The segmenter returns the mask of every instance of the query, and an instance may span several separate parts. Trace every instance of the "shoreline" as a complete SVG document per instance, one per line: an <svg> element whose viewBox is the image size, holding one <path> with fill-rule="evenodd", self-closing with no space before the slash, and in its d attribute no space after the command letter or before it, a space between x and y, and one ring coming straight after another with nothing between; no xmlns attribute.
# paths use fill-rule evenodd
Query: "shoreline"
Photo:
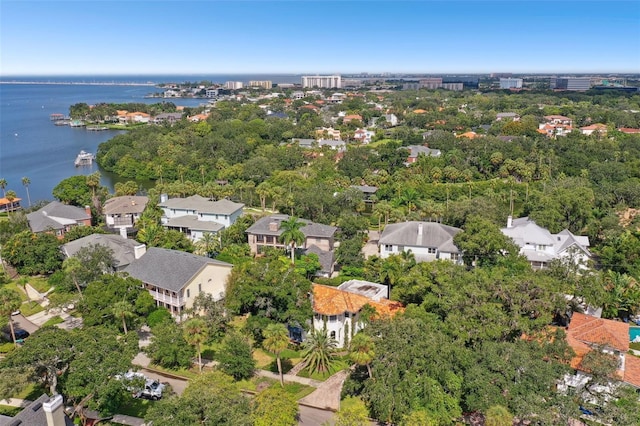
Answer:
<svg viewBox="0 0 640 426"><path fill-rule="evenodd" d="M100 86L144 86L155 87L160 83L147 82L149 83L131 82L64 82L58 82L28 81L4 81L0 80L0 84L15 85L77 85Z"/></svg>

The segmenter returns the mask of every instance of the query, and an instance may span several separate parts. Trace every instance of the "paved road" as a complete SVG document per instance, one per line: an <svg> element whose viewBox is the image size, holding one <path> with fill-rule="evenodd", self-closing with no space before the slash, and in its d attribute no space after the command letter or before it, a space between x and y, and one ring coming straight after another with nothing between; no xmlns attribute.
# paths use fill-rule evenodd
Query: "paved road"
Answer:
<svg viewBox="0 0 640 426"><path fill-rule="evenodd" d="M39 327L35 324L26 319L22 314L20 314L12 317L14 325L14 326L22 329L25 330L31 334L38 330Z"/></svg>
<svg viewBox="0 0 640 426"><path fill-rule="evenodd" d="M299 405L299 420L298 424L303 426L307 426L334 425L334 412L310 407L301 405Z"/></svg>

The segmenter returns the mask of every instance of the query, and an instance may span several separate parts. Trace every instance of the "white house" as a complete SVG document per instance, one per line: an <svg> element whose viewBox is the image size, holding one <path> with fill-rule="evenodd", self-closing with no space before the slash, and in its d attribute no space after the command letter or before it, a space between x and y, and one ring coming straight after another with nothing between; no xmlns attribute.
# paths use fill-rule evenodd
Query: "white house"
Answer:
<svg viewBox="0 0 640 426"><path fill-rule="evenodd" d="M463 263L461 253L453 242L453 238L461 229L434 222L423 222L411 221L387 225L381 235L378 242L380 258L386 258L393 254L411 251L417 261L449 260L459 264Z"/></svg>
<svg viewBox="0 0 640 426"><path fill-rule="evenodd" d="M106 224L109 228L118 229L126 235L126 230L134 227L136 223L140 218L148 202L148 197L144 196L122 196L110 198L106 201L103 207L103 211L105 215Z"/></svg>
<svg viewBox="0 0 640 426"><path fill-rule="evenodd" d="M176 198L168 199L164 193L161 197L161 202L157 205L163 210L162 225L171 229L176 229L186 234L194 241L198 241L204 233L216 233L223 229L232 225L241 215L243 210L244 204L240 203L236 203L226 199L214 201L199 195L195 195L185 198Z"/></svg>
<svg viewBox="0 0 640 426"><path fill-rule="evenodd" d="M381 284L357 280L351 280L343 283L338 288L317 284L313 284L313 309L314 313L313 326L315 330L326 330L329 337L335 339L339 348L347 346L353 336L365 326L360 319L361 310L366 304L374 308L378 316L392 316L403 310L402 304L388 300L388 287Z"/></svg>
<svg viewBox="0 0 640 426"><path fill-rule="evenodd" d="M502 233L511 238L520 248L520 254L524 255L534 269L546 268L553 259L570 259L584 269L591 258L591 254L588 249L589 241L587 236L576 236L566 229L557 234L552 234L546 229L541 227L527 217L514 219L509 215L507 222L507 227L501 229Z"/></svg>

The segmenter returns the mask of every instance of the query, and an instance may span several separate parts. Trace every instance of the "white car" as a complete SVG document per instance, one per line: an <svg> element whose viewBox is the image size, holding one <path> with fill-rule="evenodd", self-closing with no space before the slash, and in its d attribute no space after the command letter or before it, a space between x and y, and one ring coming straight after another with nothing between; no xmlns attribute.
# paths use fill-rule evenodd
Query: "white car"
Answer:
<svg viewBox="0 0 640 426"><path fill-rule="evenodd" d="M143 373L129 371L123 375L117 375L115 379L126 381L125 386L128 391L132 392L132 396L135 398L144 398L153 400L157 400L161 398L165 387L165 385L155 380L148 378Z"/></svg>

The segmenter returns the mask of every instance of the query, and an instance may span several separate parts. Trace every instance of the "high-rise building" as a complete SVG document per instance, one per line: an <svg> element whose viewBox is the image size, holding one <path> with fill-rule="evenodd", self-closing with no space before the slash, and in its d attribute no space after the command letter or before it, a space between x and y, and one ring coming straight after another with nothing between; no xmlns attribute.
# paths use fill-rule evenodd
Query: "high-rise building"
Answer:
<svg viewBox="0 0 640 426"><path fill-rule="evenodd" d="M550 82L550 88L556 90L579 91L585 91L591 88L591 77L551 77Z"/></svg>
<svg viewBox="0 0 640 426"><path fill-rule="evenodd" d="M271 89L273 86L272 81L249 81L249 87L260 87L266 89Z"/></svg>
<svg viewBox="0 0 640 426"><path fill-rule="evenodd" d="M421 88L428 89L432 90L437 89L442 87L443 81L441 77L439 78L430 78L420 79L419 82Z"/></svg>
<svg viewBox="0 0 640 426"><path fill-rule="evenodd" d="M243 87L243 83L238 81L227 81L225 84L225 88L231 90L235 90L242 89Z"/></svg>
<svg viewBox="0 0 640 426"><path fill-rule="evenodd" d="M302 88L311 88L315 87L322 88L342 88L341 76L337 75L325 76L321 76L302 76Z"/></svg>
<svg viewBox="0 0 640 426"><path fill-rule="evenodd" d="M500 78L500 89L521 89L523 85L523 79L517 78Z"/></svg>

